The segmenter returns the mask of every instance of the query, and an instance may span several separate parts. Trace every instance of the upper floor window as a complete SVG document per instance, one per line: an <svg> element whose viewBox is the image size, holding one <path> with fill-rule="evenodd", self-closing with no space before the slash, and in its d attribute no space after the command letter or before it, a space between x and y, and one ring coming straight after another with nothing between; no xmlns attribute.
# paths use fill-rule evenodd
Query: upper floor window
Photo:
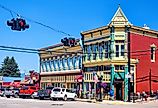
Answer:
<svg viewBox="0 0 158 108"><path fill-rule="evenodd" d="M150 53L151 57L150 55L151 61L151 62L155 62L155 56L156 52L155 54L156 48L156 47L153 43L151 46L151 55Z"/></svg>
<svg viewBox="0 0 158 108"><path fill-rule="evenodd" d="M119 45L115 45L116 51L116 57L119 57Z"/></svg>
<svg viewBox="0 0 158 108"><path fill-rule="evenodd" d="M118 41L116 39L115 44L115 56L117 57L124 56L124 52L125 48L124 41L123 40L121 41L122 40Z"/></svg>
<svg viewBox="0 0 158 108"><path fill-rule="evenodd" d="M105 53L105 58L108 58L110 54L109 53L109 48L110 46L108 41L104 43Z"/></svg>
<svg viewBox="0 0 158 108"><path fill-rule="evenodd" d="M87 49L88 56L88 60L90 60L91 54L91 45L89 45Z"/></svg>
<svg viewBox="0 0 158 108"><path fill-rule="evenodd" d="M103 46L100 42L99 47L99 58L102 59L103 55Z"/></svg>

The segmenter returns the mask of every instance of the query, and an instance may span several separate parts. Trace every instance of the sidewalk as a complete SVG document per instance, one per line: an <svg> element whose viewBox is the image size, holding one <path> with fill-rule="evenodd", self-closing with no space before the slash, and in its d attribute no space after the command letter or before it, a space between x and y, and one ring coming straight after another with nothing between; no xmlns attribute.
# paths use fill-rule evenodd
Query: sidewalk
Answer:
<svg viewBox="0 0 158 108"><path fill-rule="evenodd" d="M102 104L100 103L113 104L135 104L131 102L115 101L105 100L104 100L101 102L97 101L94 99L76 99L76 101L85 102L94 103L98 103Z"/></svg>
<svg viewBox="0 0 158 108"><path fill-rule="evenodd" d="M117 104L121 105L122 103L122 105L133 104L138 104L142 103L140 104L152 102L153 100L149 98L148 99L147 101L142 101L141 99L135 100L135 103L133 103L132 99L131 102L117 101L118 100L113 101L109 100L104 100L101 102L99 102L94 99L78 99L80 98L76 99L76 101L84 102L95 103L101 103L99 104L103 103L116 105Z"/></svg>

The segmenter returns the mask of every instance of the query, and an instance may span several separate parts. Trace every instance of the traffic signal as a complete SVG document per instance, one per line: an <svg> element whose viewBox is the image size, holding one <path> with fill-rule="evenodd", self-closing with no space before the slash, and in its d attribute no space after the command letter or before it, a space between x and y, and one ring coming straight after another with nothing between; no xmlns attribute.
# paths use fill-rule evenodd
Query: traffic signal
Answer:
<svg viewBox="0 0 158 108"><path fill-rule="evenodd" d="M29 25L25 23L27 22L23 19L19 18L14 19L14 17L11 21L7 21L7 25L12 27L10 28L13 30L22 31L20 30L25 30L27 28L28 30L29 26Z"/></svg>
<svg viewBox="0 0 158 108"><path fill-rule="evenodd" d="M61 39L61 41L65 47L66 46L73 47L73 46L77 45L77 43L75 39L76 38L69 38L65 37L67 38Z"/></svg>
<svg viewBox="0 0 158 108"><path fill-rule="evenodd" d="M77 44L75 38L69 38L69 45L72 47L76 45Z"/></svg>
<svg viewBox="0 0 158 108"><path fill-rule="evenodd" d="M66 38L62 39L61 38L61 42L62 42L64 46L69 46L68 41L68 39Z"/></svg>

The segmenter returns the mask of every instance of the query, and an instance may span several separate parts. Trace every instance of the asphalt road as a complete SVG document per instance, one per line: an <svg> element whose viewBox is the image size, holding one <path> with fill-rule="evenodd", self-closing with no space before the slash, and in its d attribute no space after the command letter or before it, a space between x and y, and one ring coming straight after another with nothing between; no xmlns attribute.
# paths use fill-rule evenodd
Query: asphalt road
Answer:
<svg viewBox="0 0 158 108"><path fill-rule="evenodd" d="M133 104L125 104L127 105L121 104L114 104L98 103L89 103L85 102L71 101L66 101L68 102L62 101L57 101L45 100L29 99L10 98L0 97L0 108L158 108L158 101L156 102L151 102L140 104L141 103Z"/></svg>

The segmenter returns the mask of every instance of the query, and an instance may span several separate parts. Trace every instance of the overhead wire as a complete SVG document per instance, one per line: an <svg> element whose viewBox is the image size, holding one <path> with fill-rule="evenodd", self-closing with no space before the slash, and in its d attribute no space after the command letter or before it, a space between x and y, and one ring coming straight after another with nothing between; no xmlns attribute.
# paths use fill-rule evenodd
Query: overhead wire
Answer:
<svg viewBox="0 0 158 108"><path fill-rule="evenodd" d="M58 30L50 26L37 21L31 19L21 15L18 13L6 7L1 4L0 3L0 8L1 8L11 13L11 14L13 18L13 13L21 17L26 19L31 22L38 24L42 26L50 29L56 32L69 36L74 36L74 35L67 33L61 30Z"/></svg>

